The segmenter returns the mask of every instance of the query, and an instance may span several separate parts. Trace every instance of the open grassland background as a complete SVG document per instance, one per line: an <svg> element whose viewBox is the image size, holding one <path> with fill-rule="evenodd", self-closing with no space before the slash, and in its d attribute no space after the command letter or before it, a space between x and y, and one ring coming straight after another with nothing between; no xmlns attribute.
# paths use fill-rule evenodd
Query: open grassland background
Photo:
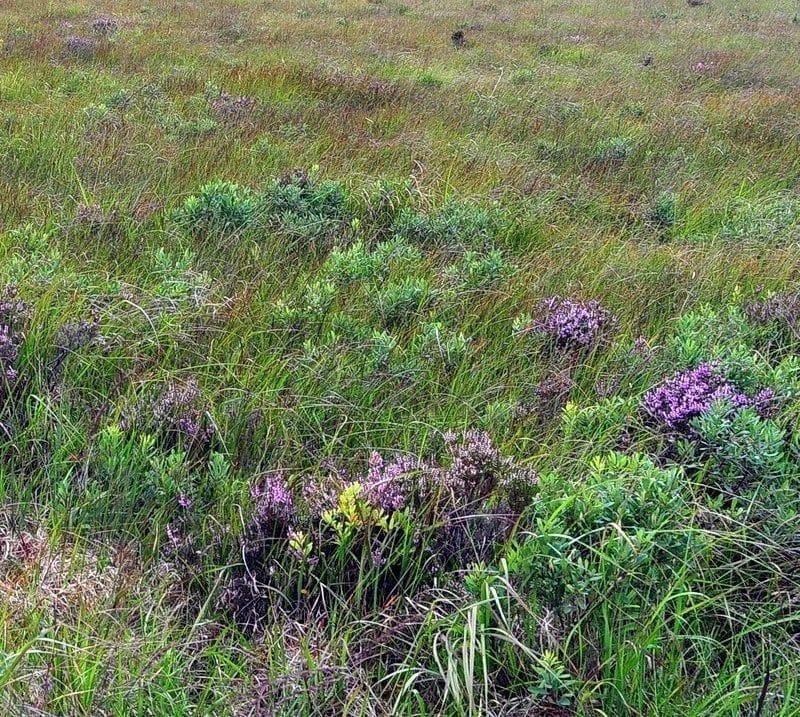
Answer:
<svg viewBox="0 0 800 717"><path fill-rule="evenodd" d="M65 3L5 0L0 6L0 702L13 715L754 715L800 715L800 461L800 291L800 4L789 2L410 1Z"/></svg>

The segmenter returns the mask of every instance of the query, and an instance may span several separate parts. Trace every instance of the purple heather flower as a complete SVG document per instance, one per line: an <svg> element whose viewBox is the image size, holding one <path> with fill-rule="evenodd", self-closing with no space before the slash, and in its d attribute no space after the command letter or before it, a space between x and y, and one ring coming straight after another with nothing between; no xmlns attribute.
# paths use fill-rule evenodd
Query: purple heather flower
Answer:
<svg viewBox="0 0 800 717"><path fill-rule="evenodd" d="M97 48L95 42L89 39L77 36L69 36L64 39L64 46L68 53L74 56L85 59L91 58L94 54Z"/></svg>
<svg viewBox="0 0 800 717"><path fill-rule="evenodd" d="M256 517L260 520L279 520L291 523L295 516L295 503L293 495L288 486L282 473L278 473L268 477L261 483L251 488L251 497L255 504Z"/></svg>
<svg viewBox="0 0 800 717"><path fill-rule="evenodd" d="M715 402L726 401L734 412L750 406L761 412L761 407L771 406L775 392L767 388L752 399L737 389L723 374L717 362L700 364L695 368L675 374L658 386L645 393L642 404L645 413L658 425L670 432L693 436L691 421L709 410Z"/></svg>
<svg viewBox="0 0 800 717"><path fill-rule="evenodd" d="M103 37L108 37L114 33L119 27L118 21L109 17L97 17L92 24L92 30L97 34Z"/></svg>
<svg viewBox="0 0 800 717"><path fill-rule="evenodd" d="M484 431L472 429L465 432L460 439L452 432L445 433L444 438L451 456L451 466L445 471L444 478L447 485L466 496L468 500L485 497L491 492L510 464L511 460L502 456L498 448L494 446L489 435Z"/></svg>
<svg viewBox="0 0 800 717"><path fill-rule="evenodd" d="M363 494L365 498L371 505L388 513L400 510L407 504L410 485L410 478L420 469L421 463L416 459L409 456L402 456L387 464L378 452L373 452L370 457L367 475L361 481Z"/></svg>
<svg viewBox="0 0 800 717"><path fill-rule="evenodd" d="M771 388L765 388L759 392L752 398L751 405L761 418L771 418L775 416L779 407L779 402L775 391Z"/></svg>
<svg viewBox="0 0 800 717"><path fill-rule="evenodd" d="M765 298L746 303L743 308L744 313L750 322L757 326L768 326L772 325L782 327L796 337L800 334L800 291L785 291L775 293Z"/></svg>
<svg viewBox="0 0 800 717"><path fill-rule="evenodd" d="M179 507L185 510L191 509L193 502L187 495L182 494L178 497L177 502Z"/></svg>
<svg viewBox="0 0 800 717"><path fill-rule="evenodd" d="M214 429L212 425L203 427L203 412L199 407L201 396L199 386L196 380L192 378L183 383L172 383L166 389L152 404L152 417L157 426L167 430L171 429L191 439L200 439L207 440L213 435Z"/></svg>
<svg viewBox="0 0 800 717"><path fill-rule="evenodd" d="M223 121L229 124L237 124L242 122L249 118L255 110L257 105L256 98L245 96L236 96L226 92L222 92L219 96L214 99L210 102L210 106L213 111L218 114Z"/></svg>
<svg viewBox="0 0 800 717"><path fill-rule="evenodd" d="M30 314L31 309L29 304L19 298L17 285L9 284L4 287L0 293L0 325L8 327L12 330L17 330L23 326Z"/></svg>
<svg viewBox="0 0 800 717"><path fill-rule="evenodd" d="M542 334L552 339L559 348L570 350L588 349L597 344L603 333L613 321L612 317L596 300L580 301L568 298L550 297L541 304L542 315L532 322L527 331Z"/></svg>

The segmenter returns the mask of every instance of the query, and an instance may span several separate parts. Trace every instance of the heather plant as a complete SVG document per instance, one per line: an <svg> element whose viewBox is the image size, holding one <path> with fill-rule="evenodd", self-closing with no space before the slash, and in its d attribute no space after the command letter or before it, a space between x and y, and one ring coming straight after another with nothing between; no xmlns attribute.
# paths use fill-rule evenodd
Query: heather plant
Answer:
<svg viewBox="0 0 800 717"><path fill-rule="evenodd" d="M140 431L157 435L167 445L183 444L187 446L205 447L215 433L215 425L204 403L199 385L195 378L191 377L182 381L172 381L159 386L149 395L144 396L124 412L122 423L123 428L128 431Z"/></svg>
<svg viewBox="0 0 800 717"><path fill-rule="evenodd" d="M735 386L729 382L718 364L701 363L695 368L670 376L664 383L645 394L642 404L645 414L661 429L674 434L692 435L691 421L708 410L716 403L726 403L729 412L735 412L751 405L751 399L737 390Z"/></svg>
<svg viewBox="0 0 800 717"><path fill-rule="evenodd" d="M583 301L555 296L547 299L539 306L538 315L532 318L524 317L518 319L519 334L541 335L556 348L565 351L583 351L595 349L601 344L614 322L613 316L595 300Z"/></svg>
<svg viewBox="0 0 800 717"><path fill-rule="evenodd" d="M92 31L97 35L105 39L110 38L119 28L119 22L111 17L101 16L94 19L92 23Z"/></svg>

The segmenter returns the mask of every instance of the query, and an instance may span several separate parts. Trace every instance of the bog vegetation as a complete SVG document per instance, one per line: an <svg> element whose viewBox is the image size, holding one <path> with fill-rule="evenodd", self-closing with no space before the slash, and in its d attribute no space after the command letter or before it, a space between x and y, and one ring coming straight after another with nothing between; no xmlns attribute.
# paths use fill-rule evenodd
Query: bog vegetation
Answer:
<svg viewBox="0 0 800 717"><path fill-rule="evenodd" d="M8 715L408 716L787 716L800 714L800 184L800 19L788 2L664 2L385 0L38 3L6 0L0 10L0 703Z"/></svg>

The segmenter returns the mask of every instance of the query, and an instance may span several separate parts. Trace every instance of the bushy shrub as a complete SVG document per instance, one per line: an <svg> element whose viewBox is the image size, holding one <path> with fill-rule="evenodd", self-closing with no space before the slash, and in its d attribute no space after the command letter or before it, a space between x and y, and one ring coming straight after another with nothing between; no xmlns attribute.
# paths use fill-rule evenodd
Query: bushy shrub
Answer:
<svg viewBox="0 0 800 717"><path fill-rule="evenodd" d="M421 214L408 209L402 210L393 228L393 234L406 240L423 246L444 248L456 246L490 246L500 227L500 218L496 213L472 203L460 202L449 202L439 209L426 214Z"/></svg>
<svg viewBox="0 0 800 717"><path fill-rule="evenodd" d="M536 528L507 554L509 570L523 590L534 598L534 604L544 605L564 615L582 612L592 600L610 596L611 591L623 591L627 588L659 584L661 573L678 569L696 539L691 532L681 531L691 512L683 487L686 480L680 467L660 468L644 455L611 453L590 459L583 479L577 482L551 475L541 478L538 498L532 506Z"/></svg>
<svg viewBox="0 0 800 717"><path fill-rule="evenodd" d="M597 143L592 154L591 159L594 163L609 165L617 165L621 164L633 154L635 148L635 144L632 138L623 136L605 139Z"/></svg>
<svg viewBox="0 0 800 717"><path fill-rule="evenodd" d="M678 461L701 469L707 483L731 492L739 492L743 486L756 482L763 482L772 487L783 478L796 474L800 467L792 461L786 451L787 435L774 421L762 417L752 408L732 412L724 402L717 402L691 420L692 440L680 442L678 446Z"/></svg>
<svg viewBox="0 0 800 717"><path fill-rule="evenodd" d="M192 231L217 231L228 232L240 230L248 226L254 221L257 211L257 198L250 189L228 181L218 180L202 186L197 195L192 195L185 200L182 206L176 213L175 217L178 224Z"/></svg>
<svg viewBox="0 0 800 717"><path fill-rule="evenodd" d="M652 223L659 227L666 229L671 228L677 221L679 214L679 200L677 195L672 192L666 192L659 195L652 204L648 212L647 219Z"/></svg>
<svg viewBox="0 0 800 717"><path fill-rule="evenodd" d="M496 249L492 249L485 253L472 250L468 250L459 262L450 266L446 270L446 276L458 289L467 290L489 289L495 287L510 276L513 272L513 268L505 259L500 251Z"/></svg>
<svg viewBox="0 0 800 717"><path fill-rule="evenodd" d="M375 298L377 309L382 320L387 327L408 324L424 309L431 297L431 290L426 280L414 277L407 277L400 280L392 282L379 294Z"/></svg>
<svg viewBox="0 0 800 717"><path fill-rule="evenodd" d="M348 216L348 196L343 184L335 181L320 180L316 171L306 172L301 169L286 173L271 181L259 196L258 200L259 212L268 225L287 233L294 238L313 238L328 237L342 227Z"/></svg>

